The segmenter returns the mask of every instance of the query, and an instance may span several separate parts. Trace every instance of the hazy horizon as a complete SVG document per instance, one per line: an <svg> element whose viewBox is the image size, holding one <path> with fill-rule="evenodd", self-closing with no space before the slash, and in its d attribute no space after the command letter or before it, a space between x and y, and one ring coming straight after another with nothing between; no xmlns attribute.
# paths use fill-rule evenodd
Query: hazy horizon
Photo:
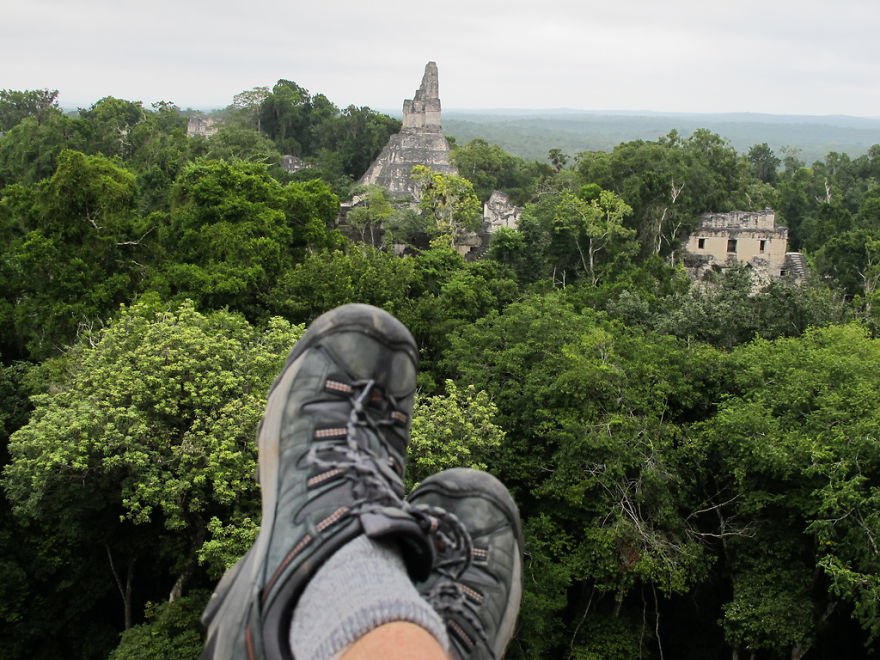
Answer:
<svg viewBox="0 0 880 660"><path fill-rule="evenodd" d="M442 110L443 115L512 115L578 115L623 116L700 117L734 117L746 120L758 120L762 118L832 119L836 118L862 120L870 122L880 122L880 114L872 116L837 113L830 114L772 113L752 111L716 111L712 112L690 111L671 111L644 109L629 110L625 109L602 109L567 107L448 107L444 106ZM196 111L206 113L221 111L230 106L232 102L224 105L184 105L177 103L172 99L160 99L174 103L183 111ZM75 112L82 109L86 109L102 98L113 95L105 95L84 104L72 104L60 102L60 106L64 112ZM402 117L402 108L376 107L370 106L373 110L398 118ZM138 98L117 97L129 101L142 103L144 107L149 108L153 102ZM341 108L348 107L335 102L332 97L327 98ZM38 89L34 87L22 87L16 89ZM318 90L309 92L322 93ZM357 106L367 105L354 103Z"/></svg>

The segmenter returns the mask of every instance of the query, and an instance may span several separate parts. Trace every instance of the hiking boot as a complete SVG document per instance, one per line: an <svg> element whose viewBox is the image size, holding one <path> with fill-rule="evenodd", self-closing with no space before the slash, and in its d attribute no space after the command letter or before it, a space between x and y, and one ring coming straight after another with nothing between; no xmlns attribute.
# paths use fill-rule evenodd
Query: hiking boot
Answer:
<svg viewBox="0 0 880 660"><path fill-rule="evenodd" d="M209 633L202 658L293 658L289 646L290 619L301 592L316 571L336 550L360 535L397 541L412 579L425 579L433 562L433 547L420 525L424 520L405 512L403 478L418 360L416 344L406 327L386 312L368 305L344 305L317 318L293 349L284 368L270 389L266 410L258 432L259 473L262 495L262 521L259 536L247 554L223 576L202 617Z"/></svg>
<svg viewBox="0 0 880 660"><path fill-rule="evenodd" d="M454 657L462 659L502 658L514 631L522 594L522 562L523 540L518 509L509 492L499 480L487 473L469 469L457 468L438 473L425 480L408 498L413 509L432 519L432 536L437 557L429 579L415 585L445 621Z"/></svg>

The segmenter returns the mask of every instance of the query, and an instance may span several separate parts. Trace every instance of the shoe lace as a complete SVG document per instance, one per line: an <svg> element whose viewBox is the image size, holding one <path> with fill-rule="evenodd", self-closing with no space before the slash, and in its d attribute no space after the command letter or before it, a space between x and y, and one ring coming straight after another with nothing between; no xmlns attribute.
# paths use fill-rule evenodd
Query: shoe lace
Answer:
<svg viewBox="0 0 880 660"><path fill-rule="evenodd" d="M439 615L451 626L456 619L464 619L480 638L471 642L482 642L492 658L496 657L482 621L467 604L467 599L459 580L471 565L473 554L473 543L469 532L460 520L452 513L440 507L420 504L410 505L410 510L428 524L423 525L434 540L437 557L432 573L439 576L425 597Z"/></svg>
<svg viewBox="0 0 880 660"><path fill-rule="evenodd" d="M366 428L381 437L384 428L393 426L396 422L391 419L376 419L366 411L376 384L371 380L356 381L351 384L352 392L349 397L351 408L346 427L346 444L334 447L329 459L319 455L318 446L313 445L305 461L321 470L337 470L343 472L353 484L355 499L349 511L354 514L378 510L386 506L406 508L404 500L393 488L388 476L380 466L381 458L359 440ZM392 410L396 410L396 400L386 392L383 396Z"/></svg>
<svg viewBox="0 0 880 660"><path fill-rule="evenodd" d="M383 428L397 424L393 419L374 419L366 410L375 385L375 380L369 380L352 382L351 409L346 428L346 444L334 448L331 458L321 458L316 445L310 448L306 461L322 470L341 470L353 481L355 498L349 513L355 514L379 510L386 506L396 507L413 515L426 533L432 536L437 555L433 570L440 577L425 598L446 621L454 617L463 618L477 634L494 659L495 655L481 621L466 604L465 596L457 581L471 565L473 552L472 539L464 524L452 513L438 506L410 503L395 492L387 476L380 467L380 458L358 441L361 430L368 429L381 436ZM392 410L397 409L396 400L386 392L384 396Z"/></svg>
<svg viewBox="0 0 880 660"><path fill-rule="evenodd" d="M469 641L475 644L481 642L492 658L496 657L483 623L467 604L466 598L458 583L446 576L442 576L435 584L426 595L425 598L438 614L450 625L455 626L456 619L464 619L477 634L479 640L473 640L463 631L459 633L468 637Z"/></svg>

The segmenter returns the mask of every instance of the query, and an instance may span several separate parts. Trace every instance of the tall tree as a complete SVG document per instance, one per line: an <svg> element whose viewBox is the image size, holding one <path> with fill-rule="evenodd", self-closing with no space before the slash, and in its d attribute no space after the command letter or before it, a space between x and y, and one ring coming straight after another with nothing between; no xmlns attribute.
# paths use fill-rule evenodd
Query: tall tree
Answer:
<svg viewBox="0 0 880 660"><path fill-rule="evenodd" d="M284 154L304 155L308 147L307 143L311 97L308 91L292 81L281 79L274 85L272 91L261 103L259 119L261 128L274 140L279 150Z"/></svg>
<svg viewBox="0 0 880 660"><path fill-rule="evenodd" d="M33 118L39 125L51 115L59 115L61 111L57 103L58 90L17 90L1 89L0 94L0 133L10 130L26 118Z"/></svg>
<svg viewBox="0 0 880 660"><path fill-rule="evenodd" d="M133 128L146 119L147 114L141 103L129 101L108 96L98 101L89 108L80 110L80 115L84 123L90 152L112 157L116 156L126 160L132 156L134 149L132 134Z"/></svg>
<svg viewBox="0 0 880 660"><path fill-rule="evenodd" d="M550 167L539 163L527 163L523 160L506 152L498 146L481 139L475 139L464 145L455 147L450 156L460 175L474 183L475 193L484 204L495 190L500 190L510 195L512 202L519 205L523 204L531 198L541 177L549 175Z"/></svg>
<svg viewBox="0 0 880 660"><path fill-rule="evenodd" d="M8 289L5 293L8 300L14 300L14 333L21 349L25 348L30 356L41 359L59 350L74 339L77 332L98 323L121 303L131 298L141 287L152 228L137 214L138 192L134 175L101 156L90 156L74 151L63 151L58 158L58 166L53 176L18 198L18 203L8 210L16 226L4 250Z"/></svg>
<svg viewBox="0 0 880 660"><path fill-rule="evenodd" d="M688 499L680 467L678 423L698 413L703 393L717 391L716 353L698 346L690 348L674 339L645 336L609 322L591 309L578 312L559 294L527 297L458 330L442 362L461 380L487 392L498 407L497 423L507 434L490 465L511 486L525 516L530 552L520 642L524 657L603 654L591 638L597 627L615 628L637 646L649 644L647 630L656 630L662 596L686 592L705 575L710 562L704 552L700 529L688 517L701 507ZM652 619L650 627L638 625L646 614Z"/></svg>
<svg viewBox="0 0 880 660"><path fill-rule="evenodd" d="M880 638L880 611L877 606L880 555L876 542L880 529L876 486L880 459L875 438L880 430L880 382L874 365L880 357L880 344L855 325L809 330L802 338L752 342L732 354L733 395L723 400L717 415L703 424L695 437L701 461L724 496L718 519L735 520L749 531L723 550L733 586L733 598L725 608L724 627L732 647L753 650L766 649L795 658L804 657L836 610L844 609L862 626L870 643Z"/></svg>
<svg viewBox="0 0 880 660"><path fill-rule="evenodd" d="M756 144L749 149L747 156L749 163L752 176L764 182L772 185L776 185L778 169L782 162L774 153L770 146L766 143Z"/></svg>
<svg viewBox="0 0 880 660"><path fill-rule="evenodd" d="M394 208L389 200L387 192L383 188L376 186L367 186L365 190L358 195L361 199L358 205L350 210L345 217L351 227L360 234L361 241L369 244L373 247L379 247L380 232L384 233L385 223L394 215Z"/></svg>
<svg viewBox="0 0 880 660"><path fill-rule="evenodd" d="M431 221L431 230L438 245L443 244L453 247L466 232L479 230L481 223L481 206L471 183L459 175L437 173L422 165L416 165L412 171L412 178L415 185L420 209Z"/></svg>
<svg viewBox="0 0 880 660"><path fill-rule="evenodd" d="M31 184L51 176L57 166L57 159L60 153L66 149L85 151L87 142L82 122L68 117L59 112L50 114L40 121L32 117L27 117L19 122L0 138L0 188L13 183Z"/></svg>
<svg viewBox="0 0 880 660"><path fill-rule="evenodd" d="M262 104L268 97L271 92L268 87L261 86L240 92L233 97L233 108L241 119L245 127L253 129L260 132L262 128L261 123L261 108Z"/></svg>
<svg viewBox="0 0 880 660"><path fill-rule="evenodd" d="M160 223L158 237L165 254L153 282L164 294L181 298L189 297L210 308L228 307L246 314L253 319L265 315L268 303L267 296L273 282L290 264L289 249L293 233L285 213L287 202L282 186L270 177L264 165L242 162L211 161L192 164L185 169L174 185L170 212L167 221Z"/></svg>
<svg viewBox="0 0 880 660"><path fill-rule="evenodd" d="M621 198L609 191L601 190L591 199L587 200L570 193L563 194L556 208L554 223L556 231L573 242L585 274L594 287L600 280L599 255L607 256L611 260L617 255L609 254L615 246L618 254L626 252L626 243L635 236L635 231L624 227L624 218L633 211Z"/></svg>
<svg viewBox="0 0 880 660"><path fill-rule="evenodd" d="M275 318L264 331L250 327L242 317L223 312L200 315L189 302L171 310L155 311L158 305L144 303L125 310L117 320L69 353L62 377L34 400L35 410L28 423L14 434L9 445L11 461L4 471L3 484L17 516L41 525L50 535L46 542L70 537L103 558L106 575L104 590L116 583L125 629L133 624L145 597L180 597L197 568L194 558L208 535L207 523L214 515L228 520L234 510L255 514L259 507L255 481L256 449L252 439L271 379L302 329ZM138 571L149 571L152 580L137 580ZM135 593L140 584L146 593Z"/></svg>
<svg viewBox="0 0 880 660"><path fill-rule="evenodd" d="M400 121L366 107L351 106L344 109L337 119L316 124L315 131L320 135L320 144L337 152L340 156L343 172L356 181L363 175L387 143L391 135L400 131Z"/></svg>

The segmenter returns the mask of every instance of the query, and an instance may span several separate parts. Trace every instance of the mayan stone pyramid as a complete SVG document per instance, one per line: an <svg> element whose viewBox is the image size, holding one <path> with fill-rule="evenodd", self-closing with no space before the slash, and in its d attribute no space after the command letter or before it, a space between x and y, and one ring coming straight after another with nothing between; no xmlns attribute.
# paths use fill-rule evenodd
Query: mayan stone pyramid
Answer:
<svg viewBox="0 0 880 660"><path fill-rule="evenodd" d="M405 100L403 106L403 125L400 133L391 136L383 150L358 183L381 186L392 193L401 195L410 193L412 187L410 173L414 165L424 165L439 173L457 173L449 160L450 147L441 130L441 105L439 95L438 68L435 62L430 62L426 65L422 82L413 99Z"/></svg>

